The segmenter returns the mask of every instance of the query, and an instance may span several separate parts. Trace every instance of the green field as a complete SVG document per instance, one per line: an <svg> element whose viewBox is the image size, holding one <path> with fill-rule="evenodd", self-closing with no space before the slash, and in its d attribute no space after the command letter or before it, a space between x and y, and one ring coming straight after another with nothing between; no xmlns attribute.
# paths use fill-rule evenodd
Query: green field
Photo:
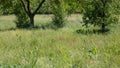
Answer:
<svg viewBox="0 0 120 68"><path fill-rule="evenodd" d="M0 68L120 68L120 24L116 25L110 25L111 31L105 34L99 34L89 33L91 34L76 33L76 30L80 29L84 29L81 24L80 22L82 21L81 16L82 15L72 15L68 18L64 27L57 30L51 29L40 29L42 28L34 29L17 29L14 23L15 19L16 18L12 15L8 16L1 16L0 19ZM51 21L51 15L37 15L35 18L35 24L40 27L50 23Z"/></svg>

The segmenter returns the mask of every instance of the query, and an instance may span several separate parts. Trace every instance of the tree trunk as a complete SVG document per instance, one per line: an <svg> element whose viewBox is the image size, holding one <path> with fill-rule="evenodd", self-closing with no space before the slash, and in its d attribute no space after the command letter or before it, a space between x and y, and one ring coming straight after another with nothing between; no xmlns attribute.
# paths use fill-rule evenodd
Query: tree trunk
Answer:
<svg viewBox="0 0 120 68"><path fill-rule="evenodd" d="M102 28L101 26L102 32L103 34L105 31L105 25L106 24L102 23Z"/></svg>
<svg viewBox="0 0 120 68"><path fill-rule="evenodd" d="M31 15L30 18L30 26L33 27L34 27L34 15Z"/></svg>

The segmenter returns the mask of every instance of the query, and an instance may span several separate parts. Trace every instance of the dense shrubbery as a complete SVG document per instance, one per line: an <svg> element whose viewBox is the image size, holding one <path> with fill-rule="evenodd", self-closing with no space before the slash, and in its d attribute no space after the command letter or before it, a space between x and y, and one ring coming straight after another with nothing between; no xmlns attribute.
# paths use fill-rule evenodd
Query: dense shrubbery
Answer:
<svg viewBox="0 0 120 68"><path fill-rule="evenodd" d="M26 28L30 26L29 23L29 19L27 15L23 9L24 8L20 7L20 3L19 5L18 3L14 9L14 13L16 17L15 23L16 25L16 27L21 28Z"/></svg>
<svg viewBox="0 0 120 68"><path fill-rule="evenodd" d="M21 13L15 14L16 18L15 24L16 22L16 27L21 28L26 28L30 27L28 15L27 17L26 13L21 12L23 13L19 12Z"/></svg>

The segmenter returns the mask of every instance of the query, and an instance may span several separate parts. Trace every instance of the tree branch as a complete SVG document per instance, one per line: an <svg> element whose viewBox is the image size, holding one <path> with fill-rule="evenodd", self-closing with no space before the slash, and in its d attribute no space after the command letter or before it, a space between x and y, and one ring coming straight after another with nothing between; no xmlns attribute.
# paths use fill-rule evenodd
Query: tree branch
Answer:
<svg viewBox="0 0 120 68"><path fill-rule="evenodd" d="M42 0L42 1L36 9L32 14L35 15L40 8L46 0Z"/></svg>
<svg viewBox="0 0 120 68"><path fill-rule="evenodd" d="M29 14L31 14L30 7L30 0L26 0L27 2L27 10Z"/></svg>
<svg viewBox="0 0 120 68"><path fill-rule="evenodd" d="M20 0L24 9L28 16L29 16L29 13L27 9L23 0Z"/></svg>

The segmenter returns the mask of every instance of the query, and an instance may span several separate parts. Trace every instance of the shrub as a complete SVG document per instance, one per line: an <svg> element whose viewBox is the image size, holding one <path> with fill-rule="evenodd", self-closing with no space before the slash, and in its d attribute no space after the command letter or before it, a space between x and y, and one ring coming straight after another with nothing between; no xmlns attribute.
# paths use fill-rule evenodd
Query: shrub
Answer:
<svg viewBox="0 0 120 68"><path fill-rule="evenodd" d="M52 3L52 7L51 5L53 16L54 14L52 21L53 19L53 24L54 24L56 28L60 28L64 26L65 19L67 12L66 8L66 4L65 4L64 0L53 0Z"/></svg>
<svg viewBox="0 0 120 68"><path fill-rule="evenodd" d="M15 6L14 11L16 18L15 23L17 28L28 28L30 26L29 19L28 15L26 14L22 7L18 7L21 6L19 4Z"/></svg>

